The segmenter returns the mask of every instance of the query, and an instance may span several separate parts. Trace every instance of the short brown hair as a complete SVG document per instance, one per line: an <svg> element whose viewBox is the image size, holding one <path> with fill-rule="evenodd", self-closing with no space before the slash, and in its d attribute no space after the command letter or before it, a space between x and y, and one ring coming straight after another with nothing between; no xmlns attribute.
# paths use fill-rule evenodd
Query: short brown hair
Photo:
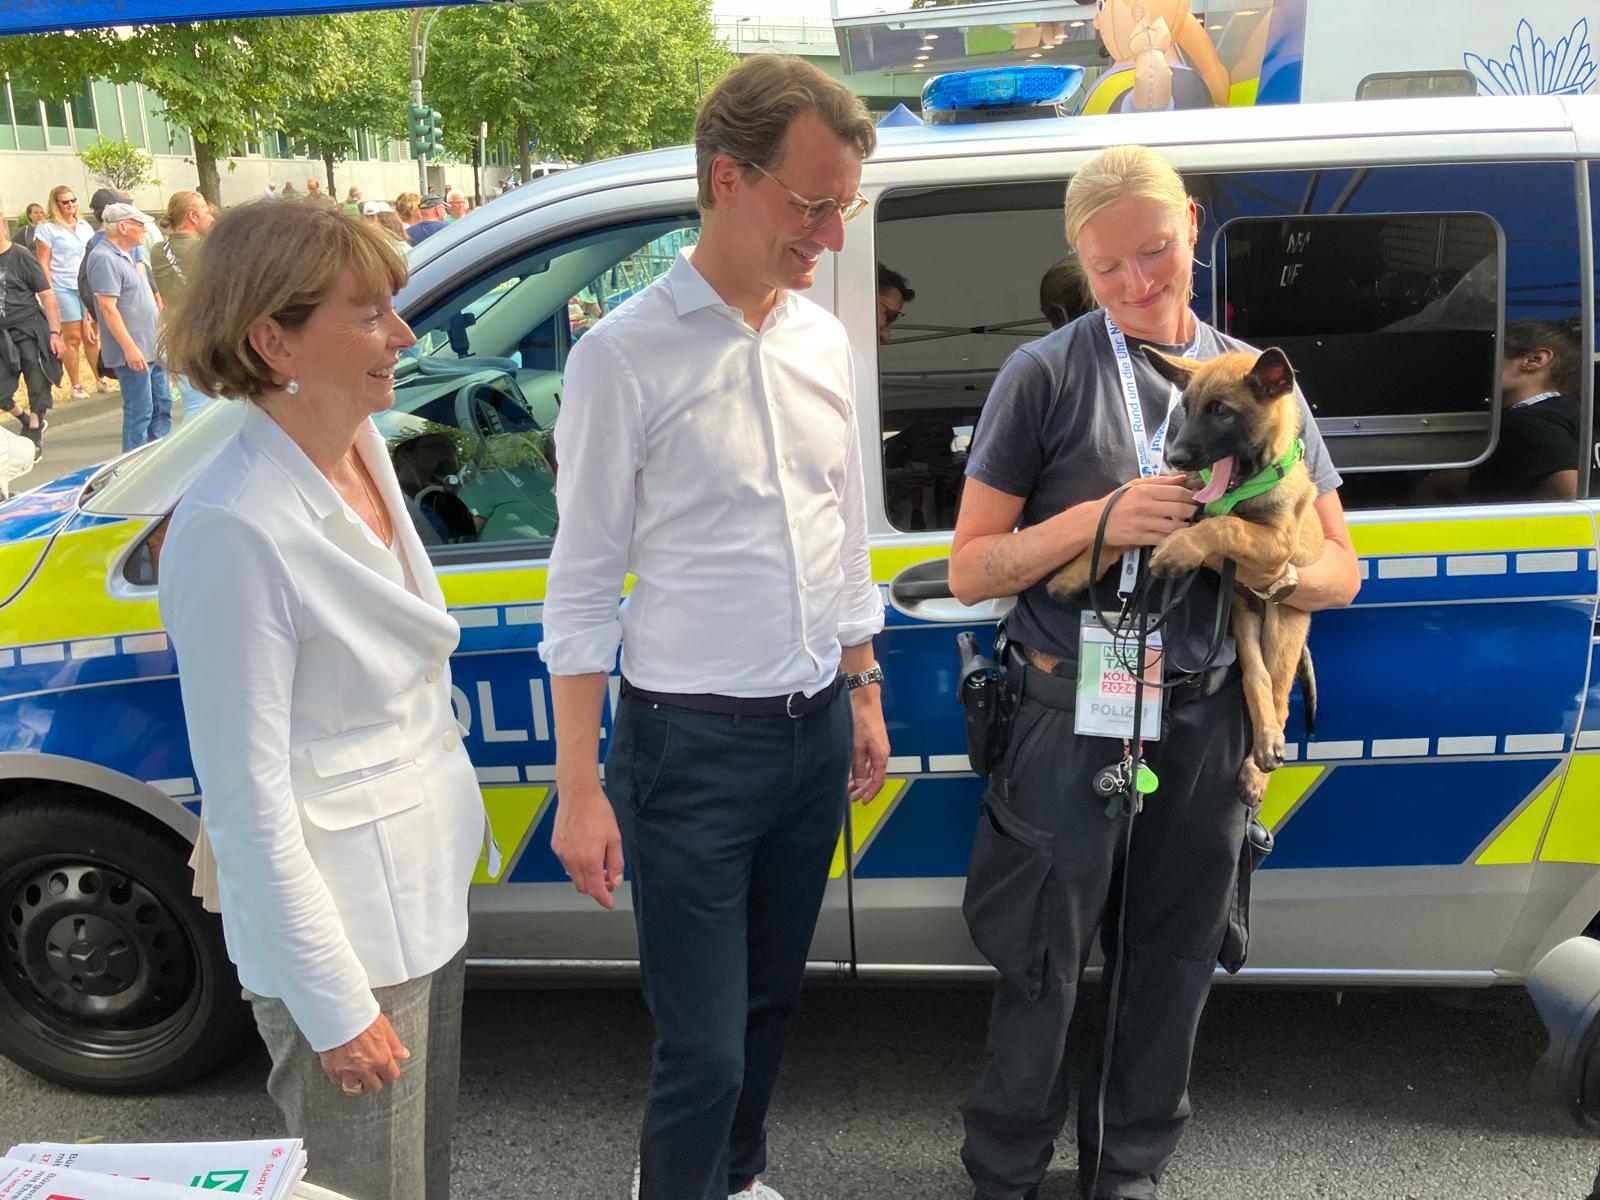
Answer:
<svg viewBox="0 0 1600 1200"><path fill-rule="evenodd" d="M1573 317L1556 320L1527 320L1509 321L1505 324L1502 357L1507 360L1543 349L1551 351L1550 383L1562 395L1577 396L1581 384L1581 368L1588 357L1582 350L1580 319Z"/></svg>
<svg viewBox="0 0 1600 1200"><path fill-rule="evenodd" d="M298 329L329 296L347 270L359 280L366 301L389 297L407 282L406 267L384 232L325 203L287 204L261 199L232 209L221 216L201 244L191 284L165 321L164 346L172 371L192 380L201 393L258 401L282 383L249 343L249 332L261 319L272 318L288 329Z"/></svg>
<svg viewBox="0 0 1600 1200"><path fill-rule="evenodd" d="M855 144L864 159L876 148L876 131L870 115L859 97L812 65L795 57L761 54L750 57L724 75L701 103L694 128L698 185L698 207L703 211L713 206L711 167L716 156L728 155L743 166L777 167L786 133L795 117L813 112L841 139Z"/></svg>
<svg viewBox="0 0 1600 1200"><path fill-rule="evenodd" d="M410 220L416 213L418 205L421 199L421 194L414 192L403 192L397 196L393 204L394 211L402 221Z"/></svg>

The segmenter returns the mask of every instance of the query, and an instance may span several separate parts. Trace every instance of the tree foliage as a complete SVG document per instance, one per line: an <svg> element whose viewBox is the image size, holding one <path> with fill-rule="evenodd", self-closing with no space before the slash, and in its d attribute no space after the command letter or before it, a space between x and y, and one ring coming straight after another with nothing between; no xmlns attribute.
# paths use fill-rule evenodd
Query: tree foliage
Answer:
<svg viewBox="0 0 1600 1200"><path fill-rule="evenodd" d="M94 177L117 190L130 192L156 180L154 159L146 152L126 141L101 140L80 150L79 156Z"/></svg>
<svg viewBox="0 0 1600 1200"><path fill-rule="evenodd" d="M482 122L488 123L492 140L506 139L525 149L524 131L538 141L541 157L585 160L685 141L690 135L700 86L706 88L737 60L714 35L709 0L555 0L540 4L450 8L440 15L430 40L424 90L425 102L443 113L447 147L467 158Z"/></svg>
<svg viewBox="0 0 1600 1200"><path fill-rule="evenodd" d="M326 70L329 18L268 18L181 25L152 25L0 38L0 67L25 77L46 99L64 100L86 76L119 83L139 81L162 102L165 119L192 132L201 193L219 202L218 160L243 151L266 117L295 97L332 91Z"/></svg>
<svg viewBox="0 0 1600 1200"><path fill-rule="evenodd" d="M334 192L333 165L356 151L355 131L365 129L380 137L404 137L405 111L409 96L409 15L392 11L341 14L323 18L300 18L318 23L323 29L322 50L315 70L322 84L303 88L276 109L281 129L296 141L308 143L313 153L324 161L330 195Z"/></svg>

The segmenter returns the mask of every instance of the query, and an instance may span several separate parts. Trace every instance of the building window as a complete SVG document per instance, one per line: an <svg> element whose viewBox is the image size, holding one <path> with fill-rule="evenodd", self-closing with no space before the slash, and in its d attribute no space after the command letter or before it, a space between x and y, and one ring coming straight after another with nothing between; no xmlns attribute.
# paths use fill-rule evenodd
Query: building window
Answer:
<svg viewBox="0 0 1600 1200"><path fill-rule="evenodd" d="M10 89L19 149L41 151L46 149L46 142L37 93L24 81L13 76L10 81Z"/></svg>
<svg viewBox="0 0 1600 1200"><path fill-rule="evenodd" d="M95 114L94 126L102 138L115 141L123 139L124 134L119 96L115 85L98 80L89 85L94 104Z"/></svg>
<svg viewBox="0 0 1600 1200"><path fill-rule="evenodd" d="M86 75L80 81L78 86L67 102L73 127L80 146L93 142L97 128L94 100L92 94L90 81Z"/></svg>
<svg viewBox="0 0 1600 1200"><path fill-rule="evenodd" d="M143 121L139 84L124 84L117 89L122 112L125 140L136 146L143 147L147 145Z"/></svg>

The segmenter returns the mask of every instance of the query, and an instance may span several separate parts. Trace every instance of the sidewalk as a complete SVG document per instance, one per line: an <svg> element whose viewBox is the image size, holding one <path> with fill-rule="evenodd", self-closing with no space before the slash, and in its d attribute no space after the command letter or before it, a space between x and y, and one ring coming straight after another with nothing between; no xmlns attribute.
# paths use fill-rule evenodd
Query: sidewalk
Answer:
<svg viewBox="0 0 1600 1200"><path fill-rule="evenodd" d="M111 411L120 410L122 399L119 389L106 393L92 393L84 398L74 399L52 408L48 417L51 430L58 431L77 422L95 417Z"/></svg>

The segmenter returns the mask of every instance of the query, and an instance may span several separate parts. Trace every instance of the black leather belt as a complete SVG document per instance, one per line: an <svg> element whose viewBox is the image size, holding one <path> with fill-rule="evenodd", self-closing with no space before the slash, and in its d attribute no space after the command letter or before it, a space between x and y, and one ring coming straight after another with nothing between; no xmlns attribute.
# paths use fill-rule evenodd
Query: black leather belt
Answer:
<svg viewBox="0 0 1600 1200"><path fill-rule="evenodd" d="M737 697L711 693L664 693L637 688L624 677L621 689L622 696L633 696L647 702L690 711L727 716L763 717L782 716L797 718L826 710L845 687L843 674L838 674L830 685L809 696L802 692L760 697Z"/></svg>

